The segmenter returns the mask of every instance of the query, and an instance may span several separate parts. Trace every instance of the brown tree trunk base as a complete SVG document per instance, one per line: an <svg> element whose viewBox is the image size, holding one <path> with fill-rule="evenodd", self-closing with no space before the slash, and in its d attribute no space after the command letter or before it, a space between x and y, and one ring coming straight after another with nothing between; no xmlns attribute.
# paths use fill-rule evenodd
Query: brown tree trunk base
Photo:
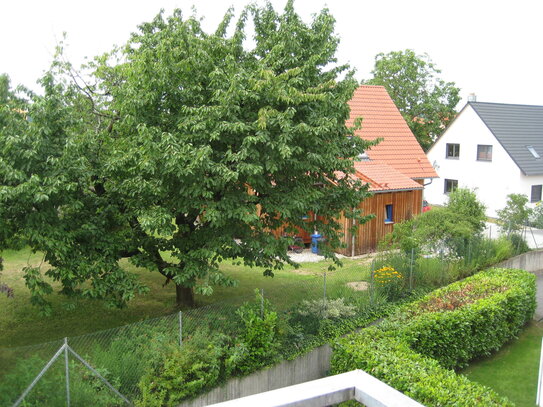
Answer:
<svg viewBox="0 0 543 407"><path fill-rule="evenodd" d="M187 287L179 285L176 285L176 303L178 307L188 307L192 308L195 304L194 298L194 294L191 287Z"/></svg>

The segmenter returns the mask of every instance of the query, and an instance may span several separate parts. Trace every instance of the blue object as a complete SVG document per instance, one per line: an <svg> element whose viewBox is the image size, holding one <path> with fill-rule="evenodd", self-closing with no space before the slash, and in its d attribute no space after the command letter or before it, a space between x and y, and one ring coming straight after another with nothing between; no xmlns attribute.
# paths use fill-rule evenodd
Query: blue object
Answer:
<svg viewBox="0 0 543 407"><path fill-rule="evenodd" d="M315 233L311 235L311 252L317 254L319 253L318 247L318 243L322 235L317 232L315 232Z"/></svg>

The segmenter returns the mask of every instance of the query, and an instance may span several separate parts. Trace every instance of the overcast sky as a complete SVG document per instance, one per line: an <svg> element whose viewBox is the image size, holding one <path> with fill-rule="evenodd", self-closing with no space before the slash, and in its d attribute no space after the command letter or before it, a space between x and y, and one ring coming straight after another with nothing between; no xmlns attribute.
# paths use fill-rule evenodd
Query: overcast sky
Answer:
<svg viewBox="0 0 543 407"><path fill-rule="evenodd" d="M410 48L420 54L427 53L442 72L442 77L460 87L463 100L458 107L462 107L469 93L476 93L478 101L543 105L543 57L542 53L543 27L543 0L492 1L488 0L378 0L368 1L346 0L297 0L294 7L307 22L312 14L327 6L337 21L336 30L341 39L338 54L339 62L349 62L357 71L357 79L369 79L376 54ZM91 0L0 0L0 73L7 73L12 79L12 85L21 83L34 89L36 80L50 64L55 47L63 32L67 32L70 58L77 63L82 62L84 56L92 57L108 50L115 44L122 44L141 22L151 20L162 7L168 12L177 7L190 14L192 5L196 6L199 15L204 17L204 27L212 31L230 5L239 12L250 0ZM271 0L276 9L283 8L286 0Z"/></svg>

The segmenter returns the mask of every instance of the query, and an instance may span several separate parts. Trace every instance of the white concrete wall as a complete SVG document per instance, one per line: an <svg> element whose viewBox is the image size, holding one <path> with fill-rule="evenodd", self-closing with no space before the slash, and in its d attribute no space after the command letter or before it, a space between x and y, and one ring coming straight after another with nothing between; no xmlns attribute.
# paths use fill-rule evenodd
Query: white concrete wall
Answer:
<svg viewBox="0 0 543 407"><path fill-rule="evenodd" d="M440 178L433 180L431 184L425 187L424 198L431 204L444 205L447 201L447 196L444 192L445 179L453 179L458 180L458 186L470 188L476 192L478 199L487 206L487 216L496 217L496 211L505 207L508 194L516 193L525 194L530 199L532 185L543 184L543 176L536 176L528 177L524 176L518 167L472 108L468 104L442 136L427 153L428 159L434 166ZM477 161L477 145L493 145L492 162ZM446 147L448 143L460 144L460 154L458 159L446 158Z"/></svg>

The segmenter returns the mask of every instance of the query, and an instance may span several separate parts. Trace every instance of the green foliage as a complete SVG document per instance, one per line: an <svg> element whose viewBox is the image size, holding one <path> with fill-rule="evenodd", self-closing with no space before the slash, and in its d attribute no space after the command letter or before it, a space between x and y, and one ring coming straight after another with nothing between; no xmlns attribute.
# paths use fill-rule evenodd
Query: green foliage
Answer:
<svg viewBox="0 0 543 407"><path fill-rule="evenodd" d="M264 366L270 365L277 360L279 355L278 351L279 347L278 338L278 314L271 309L271 305L268 300L263 299L260 293L256 289L256 301L253 303L246 303L238 309L237 313L243 324L243 331L238 337L238 342L234 351L234 355L230 358L229 363L232 371L244 374L254 371Z"/></svg>
<svg viewBox="0 0 543 407"><path fill-rule="evenodd" d="M481 385L471 382L463 376L457 375L452 371L444 368L435 360L415 352L409 348L409 345L391 331L384 331L378 328L368 328L359 333L353 334L339 340L334 346L331 365L331 373L336 374L357 369L362 369L427 407L480 406L488 406L513 407L512 403L501 397L491 390Z"/></svg>
<svg viewBox="0 0 543 407"><path fill-rule="evenodd" d="M284 241L275 238L272 232L285 223L311 230L320 230L332 248L340 244L341 228L335 218L367 197L367 187L345 175L354 172L353 159L370 145L359 138L347 139L354 131L346 126L351 98L357 84L347 66L334 64L338 40L334 33L334 18L324 9L309 24L302 22L290 0L281 14L270 5L248 7L230 31L232 15L229 11L214 33L204 32L197 17L184 18L179 10L140 25L127 44L96 58L79 74L59 57L42 80L43 95L33 95L28 111L33 121L27 122L11 111L6 112L12 122L22 123L8 127L0 141L0 250L14 237L44 255L50 270L29 269L26 281L33 294L33 302L47 308L51 280L61 283L64 295L111 299L112 305L121 306L146 289L135 276L119 266L119 259L128 257L133 264L157 271L176 284L179 305L192 305L194 292L210 294L215 286L235 284L218 269L221 259L238 258L247 266L261 266L269 275L289 262ZM251 48L245 48L246 20L252 17L255 35ZM312 209L327 221L304 222L301 217ZM73 78L86 78L85 82L73 83ZM365 218L359 213L352 214L362 222Z"/></svg>
<svg viewBox="0 0 543 407"><path fill-rule="evenodd" d="M448 256L460 257L465 254L466 247L470 244L469 242L479 238L485 224L486 217L484 212L485 208L483 204L478 201L474 192L467 189L460 188L450 194L449 201L445 207L436 207L413 218L395 225L394 231L383 239L381 248L398 248L406 253L410 254L413 249L416 253L435 254L439 253Z"/></svg>
<svg viewBox="0 0 543 407"><path fill-rule="evenodd" d="M113 407L123 405L123 401L106 387L99 379L78 361L70 360L70 395L72 405L92 405ZM22 405L29 407L54 407L66 405L66 383L63 356L55 362L25 399ZM14 367L7 374L3 375L0 381L0 405L5 406L11 405L19 398L26 387L30 385L40 371L47 364L48 359L36 355L26 358L20 359ZM113 386L118 386L119 381L106 370L98 369L101 375L105 377Z"/></svg>
<svg viewBox="0 0 543 407"><path fill-rule="evenodd" d="M532 210L530 215L529 222L530 226L540 229L543 229L543 205L539 201Z"/></svg>
<svg viewBox="0 0 543 407"><path fill-rule="evenodd" d="M303 300L299 306L297 311L300 316L317 316L324 319L336 319L354 316L356 313L354 306L346 304L344 298L336 298L338 299L322 300L313 300L311 301Z"/></svg>
<svg viewBox="0 0 543 407"><path fill-rule="evenodd" d="M475 361L466 368L460 372L471 380L491 388L510 399L518 406L534 406L534 395L537 394L539 365L541 349L541 339L543 335L543 323L532 321L522 330L517 339L507 344L491 357Z"/></svg>
<svg viewBox="0 0 543 407"><path fill-rule="evenodd" d="M514 255L519 255L527 252L531 250L527 243L525 238L521 235L517 233L511 233L507 238L507 240L511 243L514 253Z"/></svg>
<svg viewBox="0 0 543 407"><path fill-rule="evenodd" d="M463 218L472 225L472 229L475 233L479 233L483 231L485 227L486 218L485 211L485 205L478 200L474 191L466 188L458 188L448 194L448 200L446 207L452 212Z"/></svg>
<svg viewBox="0 0 543 407"><path fill-rule="evenodd" d="M171 345L162 352L156 355L156 359L141 379L139 385L141 396L135 405L150 407L175 406L185 399L196 396L206 389L211 389L218 383L224 373L221 361L225 356L226 349L225 344L226 338L220 334L211 334L205 331L197 331L190 339L183 343L182 348L177 345Z"/></svg>
<svg viewBox="0 0 543 407"><path fill-rule="evenodd" d="M385 87L423 149L427 151L435 139L452 120L456 115L455 107L460 100L459 93L460 89L455 86L454 82L446 82L439 78L440 71L435 66L427 55L416 55L413 50L408 49L403 51L394 51L387 54L381 53L377 55L372 78L367 83L373 85L381 85Z"/></svg>
<svg viewBox="0 0 543 407"><path fill-rule="evenodd" d="M508 194L507 199L506 206L500 210L497 211L498 219L499 223L501 224L502 230L508 234L519 231L528 224L531 213L531 209L527 207L528 200L527 196L522 194Z"/></svg>
<svg viewBox="0 0 543 407"><path fill-rule="evenodd" d="M405 274L389 265L385 265L373 271L373 283L376 288L386 296L388 300L394 301L401 297L404 292L407 292L406 287Z"/></svg>
<svg viewBox="0 0 543 407"><path fill-rule="evenodd" d="M335 345L332 360L332 373L339 373L357 369L362 369L412 398L427 406L513 406L510 402L483 386L474 383L448 369L465 366L466 362L480 356L487 355L518 334L522 326L531 319L535 308L535 275L519 270L491 269L433 292L411 303L404 305L399 311L376 327L368 328L337 341Z"/></svg>
<svg viewBox="0 0 543 407"><path fill-rule="evenodd" d="M415 351L435 359L448 368L462 368L471 360L478 357L487 356L519 333L521 329L532 317L535 310L535 275L524 271L504 269L491 269L437 290L407 306L390 320L392 326L397 325L402 337Z"/></svg>
<svg viewBox="0 0 543 407"><path fill-rule="evenodd" d="M469 239L473 236L474 232L472 225L467 219L453 212L446 207L436 207L431 210L421 214L413 219L396 224L393 233L385 238L385 242L391 243L406 252L411 252L412 249L421 250L425 252L457 251L456 242Z"/></svg>

